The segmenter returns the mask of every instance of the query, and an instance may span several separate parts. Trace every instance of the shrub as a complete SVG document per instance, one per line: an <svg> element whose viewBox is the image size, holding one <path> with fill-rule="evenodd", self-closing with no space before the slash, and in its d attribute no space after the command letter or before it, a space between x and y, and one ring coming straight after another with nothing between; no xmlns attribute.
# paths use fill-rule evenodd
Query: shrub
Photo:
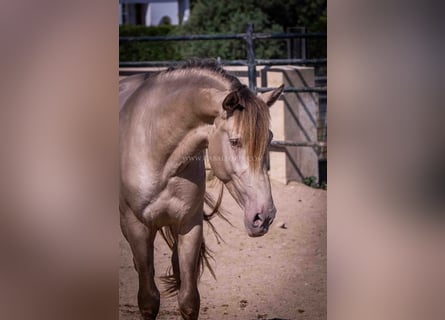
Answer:
<svg viewBox="0 0 445 320"><path fill-rule="evenodd" d="M302 182L306 185L313 188L320 189L327 189L327 185L326 182L319 183L317 178L315 176L311 176L309 177L305 177Z"/></svg>
<svg viewBox="0 0 445 320"><path fill-rule="evenodd" d="M119 46L119 61L133 61L180 60L181 58L178 42L157 42L121 42ZM170 25L151 26L131 25L121 25L119 28L119 37L156 36L164 36L173 35L178 27Z"/></svg>

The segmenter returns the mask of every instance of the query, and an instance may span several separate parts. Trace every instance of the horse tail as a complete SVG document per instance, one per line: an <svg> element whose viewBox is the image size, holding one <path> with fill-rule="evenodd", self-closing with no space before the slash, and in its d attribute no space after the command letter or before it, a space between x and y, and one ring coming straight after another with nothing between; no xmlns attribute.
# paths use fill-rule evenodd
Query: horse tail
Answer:
<svg viewBox="0 0 445 320"><path fill-rule="evenodd" d="M159 231L162 237L170 248L172 252L172 264L166 271L165 275L161 277L161 281L163 282L165 289L163 293L167 296L171 296L175 294L179 290L180 286L179 263L178 258L177 247L177 243L173 234L171 227L162 227Z"/></svg>
<svg viewBox="0 0 445 320"><path fill-rule="evenodd" d="M164 286L163 294L168 297L175 295L178 291L181 285L177 246L177 242L174 239L171 228L169 227L164 227L159 230L162 236L172 251L172 265L167 269L166 274L161 277L161 280ZM203 239L200 250L199 257L198 256L199 262L199 277L200 279L203 273L206 268L210 271L211 275L216 279L216 276L212 267L209 260L214 260L211 250L206 246L204 239Z"/></svg>
<svg viewBox="0 0 445 320"><path fill-rule="evenodd" d="M204 196L204 201L207 206L212 210L209 214L204 211L204 221L206 221L208 225L214 234L218 244L222 241L225 242L214 226L211 221L215 216L221 218L225 221L232 226L234 225L226 218L227 213L221 206L223 196L224 186L220 181L220 188L217 200L215 200L210 194L206 192Z"/></svg>
<svg viewBox="0 0 445 320"><path fill-rule="evenodd" d="M173 234L171 227L164 227L159 230L161 235L169 247L172 251L172 266L168 268L166 274L160 278L164 284L165 289L164 294L170 296L176 294L180 287L180 274L177 247L177 243ZM221 185L218 197L216 202L210 194L206 192L204 198L205 203L211 210L210 214L203 211L203 218L213 232L218 243L219 244L223 239L214 226L211 221L215 216L218 216L233 226L229 220L225 217L225 213L221 206L223 194L223 185ZM205 239L203 238L198 259L199 271L199 277L200 279L205 269L208 269L214 279L217 279L209 260L214 260L213 253L207 246L205 243Z"/></svg>

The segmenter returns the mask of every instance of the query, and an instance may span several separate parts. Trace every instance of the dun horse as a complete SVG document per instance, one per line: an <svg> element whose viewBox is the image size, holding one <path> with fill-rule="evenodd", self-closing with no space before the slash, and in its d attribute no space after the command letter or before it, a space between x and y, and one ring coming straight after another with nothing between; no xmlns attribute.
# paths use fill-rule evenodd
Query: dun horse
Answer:
<svg viewBox="0 0 445 320"><path fill-rule="evenodd" d="M216 204L205 194L205 179L204 152L207 147L210 164L215 174L225 185L233 197L244 211L244 223L248 235L253 237L265 235L275 216L276 210L272 199L269 179L264 163L265 153L272 136L269 130L269 107L278 99L284 86L257 97L235 77L228 74L213 62L205 61L196 61L160 73L154 76L138 75L120 81L120 218L122 231L132 250L135 267L139 276L138 305L144 319L155 319L159 310L160 294L154 282L153 243L158 230L172 249L172 274L168 279L170 293L178 290L178 301L181 314L184 319L198 319L200 303L197 281L207 260L206 248L203 238L203 221L209 217L204 211L204 202L215 205L212 215L217 212L222 193Z"/></svg>

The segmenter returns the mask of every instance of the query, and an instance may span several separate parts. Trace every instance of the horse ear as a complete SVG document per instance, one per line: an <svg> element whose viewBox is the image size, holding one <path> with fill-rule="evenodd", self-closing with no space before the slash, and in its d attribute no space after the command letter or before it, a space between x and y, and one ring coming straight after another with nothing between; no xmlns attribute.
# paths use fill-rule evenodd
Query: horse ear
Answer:
<svg viewBox="0 0 445 320"><path fill-rule="evenodd" d="M232 112L237 108L239 107L239 99L238 95L236 91L231 91L226 97L223 102L223 109L227 111Z"/></svg>
<svg viewBox="0 0 445 320"><path fill-rule="evenodd" d="M258 97L260 98L270 107L276 102L282 93L284 89L284 84L282 84L282 85L272 91L267 92L259 95Z"/></svg>

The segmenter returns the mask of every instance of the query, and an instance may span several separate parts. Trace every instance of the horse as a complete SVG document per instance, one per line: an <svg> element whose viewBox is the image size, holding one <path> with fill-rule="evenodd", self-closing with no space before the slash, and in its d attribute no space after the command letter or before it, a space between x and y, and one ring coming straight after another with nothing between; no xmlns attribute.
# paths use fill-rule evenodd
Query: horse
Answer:
<svg viewBox="0 0 445 320"><path fill-rule="evenodd" d="M160 72L155 75L139 74L122 79L119 84L120 109L119 114L120 138L120 197L119 205L121 230L131 249L134 263L139 278L138 305L143 320L155 319L159 311L160 293L154 281L155 271L153 261L155 236L159 231L172 249L171 261L173 273L165 278L170 293L176 293L180 312L183 319L191 320L198 318L200 306L198 280L208 262L209 254L203 238L203 222L219 211L222 193L216 202L205 193L206 179L204 153L207 149L209 162L214 174L225 186L244 212L244 224L248 235L252 237L262 236L267 232L276 214L268 175L264 159L272 135L269 129L270 119L269 109L283 92L283 84L274 90L256 96L234 76L228 73L214 61L200 60L190 62ZM214 209L211 214L204 213L204 202Z"/></svg>

